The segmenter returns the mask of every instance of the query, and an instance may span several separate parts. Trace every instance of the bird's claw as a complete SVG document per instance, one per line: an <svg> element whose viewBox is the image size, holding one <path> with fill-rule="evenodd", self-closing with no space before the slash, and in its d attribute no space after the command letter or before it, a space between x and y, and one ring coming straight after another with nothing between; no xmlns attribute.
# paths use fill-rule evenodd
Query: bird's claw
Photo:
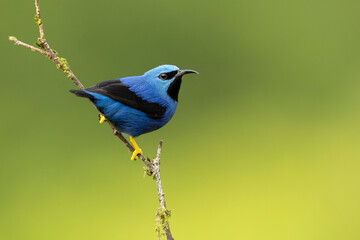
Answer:
<svg viewBox="0 0 360 240"><path fill-rule="evenodd" d="M137 160L138 158L138 156L136 155L141 154L142 155L143 154L141 149L140 148L136 148L138 149L135 149L132 155L131 160Z"/></svg>
<svg viewBox="0 0 360 240"><path fill-rule="evenodd" d="M143 154L141 150L137 144L133 136L130 136L130 141L133 145L134 147L134 151L132 155L131 160L136 160L138 159L137 155L140 154L142 155Z"/></svg>
<svg viewBox="0 0 360 240"><path fill-rule="evenodd" d="M100 114L99 116L100 118L99 123L101 124L105 121L107 120L104 115Z"/></svg>

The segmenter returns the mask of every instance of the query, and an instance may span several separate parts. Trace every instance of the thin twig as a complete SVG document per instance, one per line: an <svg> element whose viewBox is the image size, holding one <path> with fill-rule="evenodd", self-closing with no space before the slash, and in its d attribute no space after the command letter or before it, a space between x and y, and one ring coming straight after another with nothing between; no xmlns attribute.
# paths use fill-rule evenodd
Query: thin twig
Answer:
<svg viewBox="0 0 360 240"><path fill-rule="evenodd" d="M162 207L166 209L166 204L163 190L161 181L160 172L160 156L161 154L163 141L161 140L158 147L157 154L156 158L153 160L154 172L155 179L157 183L158 191L158 195L161 208Z"/></svg>
<svg viewBox="0 0 360 240"><path fill-rule="evenodd" d="M40 12L40 8L38 0L35 0L35 5L36 11L35 20L39 27L39 30L40 38L45 40L45 37L43 28L43 24L41 18ZM47 50L51 48L47 45L48 46Z"/></svg>
<svg viewBox="0 0 360 240"><path fill-rule="evenodd" d="M161 154L163 141L161 140L160 140L157 152L157 156L156 157L153 161L154 171L154 175L157 186L158 196L160 204L160 208L158 212L158 216L161 222L163 220L165 221L161 224L158 225L164 225L163 228L166 234L168 240L173 240L171 233L169 224L168 219L170 216L170 212L171 211L167 210L166 205L165 196L162 184L160 172L160 156ZM161 229L159 227L158 231L159 235L159 239L161 237L160 235L160 231ZM161 213L159 217L159 212L161 212Z"/></svg>
<svg viewBox="0 0 360 240"><path fill-rule="evenodd" d="M35 0L35 6L36 10L35 21L39 28L39 36L37 44L39 48L30 45L19 40L15 36L10 36L9 39L11 41L16 45L22 46L43 54L55 63L59 69L60 69L73 81L76 86L82 90L86 89L85 88L78 78L75 75L70 68L70 66L65 58L59 57L57 52L52 49L49 45L45 37L44 31L43 24L40 13L39 1ZM158 196L160 204L160 207L156 215L161 219L161 227L165 232L168 240L173 240L170 230L168 219L170 216L170 211L166 207L165 197L160 174L160 157L162 149L162 141L160 141L156 157L152 163L148 160L142 155L137 155L144 163L147 167L147 172L150 176L153 174L156 181L157 187ZM121 133L115 127L110 121L107 121L109 125L112 129L114 135L118 137L125 145L130 151L134 151L133 147ZM159 232L159 239L160 237L160 229Z"/></svg>
<svg viewBox="0 0 360 240"><path fill-rule="evenodd" d="M23 46L37 52L41 53L45 55L47 55L47 52L39 48L33 47L35 46L30 45L18 40L16 37L10 36L9 35L9 40L13 42L14 42L15 45Z"/></svg>

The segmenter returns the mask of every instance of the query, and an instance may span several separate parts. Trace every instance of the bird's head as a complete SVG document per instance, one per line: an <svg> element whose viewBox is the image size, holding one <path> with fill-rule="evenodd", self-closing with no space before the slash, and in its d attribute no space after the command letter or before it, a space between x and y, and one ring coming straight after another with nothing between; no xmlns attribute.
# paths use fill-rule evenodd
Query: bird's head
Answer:
<svg viewBox="0 0 360 240"><path fill-rule="evenodd" d="M160 91L165 93L169 95L173 100L178 101L178 95L182 80L182 76L186 74L193 73L199 74L197 71L191 70L180 70L177 66L171 65L162 65L150 70L144 74L145 79L147 79L148 83Z"/></svg>

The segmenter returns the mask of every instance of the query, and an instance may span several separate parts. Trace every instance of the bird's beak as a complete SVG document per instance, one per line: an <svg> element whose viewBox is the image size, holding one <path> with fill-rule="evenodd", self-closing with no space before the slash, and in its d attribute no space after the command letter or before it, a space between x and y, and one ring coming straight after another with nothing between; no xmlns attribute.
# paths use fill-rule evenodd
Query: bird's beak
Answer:
<svg viewBox="0 0 360 240"><path fill-rule="evenodd" d="M200 74L196 71L192 70L179 70L177 74L176 73L175 78L181 78L183 75L193 73Z"/></svg>

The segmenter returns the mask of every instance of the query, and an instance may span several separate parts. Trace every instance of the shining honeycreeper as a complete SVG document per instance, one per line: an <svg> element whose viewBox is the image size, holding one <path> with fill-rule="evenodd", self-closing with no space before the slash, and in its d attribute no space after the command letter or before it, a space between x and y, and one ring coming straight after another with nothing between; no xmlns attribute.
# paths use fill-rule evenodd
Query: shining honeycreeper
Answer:
<svg viewBox="0 0 360 240"><path fill-rule="evenodd" d="M116 128L119 131L130 135L130 140L135 149L130 160L138 159L137 154L142 154L141 150L136 143L134 138L141 135L158 129L165 125L173 116L176 110L178 102L178 97L183 75L197 72L193 70L181 70L177 67L173 65L162 65L148 71L141 76L134 76L101 82L84 90L69 90L78 96L87 98L92 101L101 113L100 124L106 120L110 121Z"/></svg>

